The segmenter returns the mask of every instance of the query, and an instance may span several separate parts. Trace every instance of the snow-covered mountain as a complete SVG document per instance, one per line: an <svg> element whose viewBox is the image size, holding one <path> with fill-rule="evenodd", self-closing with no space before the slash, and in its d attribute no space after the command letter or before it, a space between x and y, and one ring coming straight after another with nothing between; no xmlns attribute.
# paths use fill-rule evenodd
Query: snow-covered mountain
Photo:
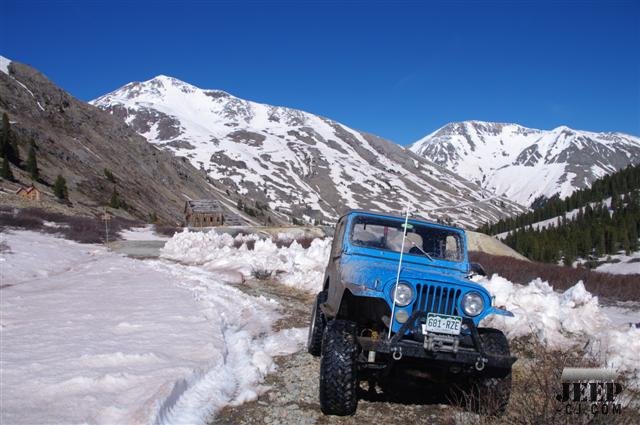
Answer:
<svg viewBox="0 0 640 425"><path fill-rule="evenodd" d="M226 195L224 186L213 186L198 169L187 162L151 145L131 128L109 114L74 98L32 67L0 56L0 114L6 113L10 121L10 134L21 152L21 158L26 159L31 141L35 143L40 178L35 184L43 194L43 203L55 202L51 187L59 174L66 179L69 198L73 204L66 211L71 214L86 215L103 214L116 186L120 199L126 203L126 209L120 209L116 213L148 220L150 212L166 223L182 222L185 200L207 198L217 199L229 216L240 214L244 221L251 223L259 222L235 210L237 197ZM0 180L0 204L18 202L13 195L19 186L34 183L26 172L13 164L13 173L18 181ZM111 178L107 178L105 170L109 171Z"/></svg>
<svg viewBox="0 0 640 425"><path fill-rule="evenodd" d="M430 210L429 217L433 219L446 217L459 224L473 226L521 210L520 206L505 199L476 202L493 196L484 192L476 185L398 145L375 136L354 130L332 120L298 110L256 103L238 98L220 90L204 90L171 77L159 76L145 82L134 82L90 102L122 119L150 142L188 159L214 180L236 188L237 192L266 203L272 210L286 212L301 218L334 219L348 208L368 208L399 213L409 201L415 209ZM463 207L457 206L469 202L474 204Z"/></svg>
<svg viewBox="0 0 640 425"><path fill-rule="evenodd" d="M449 124L419 140L409 147L412 151L480 185L484 188L524 205L529 205L540 195L548 197L558 194L562 197L568 196L575 190L589 185L596 179L631 164L640 163L640 138L620 133L597 133L575 130L562 126L549 131L528 128L515 124L496 123L477 121L467 121Z"/></svg>

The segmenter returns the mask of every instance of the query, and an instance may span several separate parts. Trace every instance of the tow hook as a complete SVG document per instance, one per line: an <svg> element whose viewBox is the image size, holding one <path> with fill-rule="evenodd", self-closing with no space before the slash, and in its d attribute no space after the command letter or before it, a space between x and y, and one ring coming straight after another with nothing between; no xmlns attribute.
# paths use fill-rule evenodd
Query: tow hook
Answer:
<svg viewBox="0 0 640 425"><path fill-rule="evenodd" d="M392 357L395 361L399 361L403 356L401 347L394 347L392 350Z"/></svg>
<svg viewBox="0 0 640 425"><path fill-rule="evenodd" d="M477 371L481 371L485 368L485 364L488 362L488 358L478 357L477 361L476 359L475 367Z"/></svg>

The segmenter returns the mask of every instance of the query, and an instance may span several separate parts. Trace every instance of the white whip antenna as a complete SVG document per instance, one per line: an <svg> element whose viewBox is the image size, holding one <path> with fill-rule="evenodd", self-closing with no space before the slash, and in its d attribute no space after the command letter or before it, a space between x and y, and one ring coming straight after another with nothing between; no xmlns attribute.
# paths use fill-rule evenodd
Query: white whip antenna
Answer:
<svg viewBox="0 0 640 425"><path fill-rule="evenodd" d="M399 280L402 264L405 242L408 224L408 220L410 212L410 203L407 204L405 220L403 231L403 235L398 266L396 280L392 294L393 301L390 321L389 328L388 339L391 339L392 328L394 317L396 302L396 293L399 282Z"/></svg>

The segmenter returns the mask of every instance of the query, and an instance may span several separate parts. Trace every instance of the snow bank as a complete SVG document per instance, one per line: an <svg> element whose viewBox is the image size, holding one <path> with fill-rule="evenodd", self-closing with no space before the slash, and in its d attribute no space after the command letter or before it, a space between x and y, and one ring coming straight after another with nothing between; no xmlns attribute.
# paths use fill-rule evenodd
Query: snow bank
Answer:
<svg viewBox="0 0 640 425"><path fill-rule="evenodd" d="M84 245L32 232L14 232L1 234L9 249L0 255L0 281L2 285L0 332L1 337L0 388L2 395L1 423L22 424L48 423L133 424L204 424L221 406L253 399L265 389L260 385L266 374L274 369L273 356L298 351L304 342L305 329L289 329L274 333L271 325L281 317L276 301L249 296L222 282L222 276L199 268L159 261L139 261L116 255L97 245Z"/></svg>
<svg viewBox="0 0 640 425"><path fill-rule="evenodd" d="M257 271L278 275L282 283L312 292L317 292L321 289L324 270L328 260L331 242L330 238L313 240L309 248L305 249L294 240L289 247L278 248L276 244L269 239L261 239L256 235L239 235L234 238L227 234L219 234L212 230L206 233L185 230L169 240L161 252L161 257L189 264L199 265L210 271L235 271L247 278ZM255 241L253 250L248 249L245 242L250 240ZM278 235L280 240L291 239L288 235ZM243 243L239 248L234 248L235 243Z"/></svg>
<svg viewBox="0 0 640 425"><path fill-rule="evenodd" d="M491 316L484 320L483 325L496 327L505 331L509 339L533 334L540 342L553 349L567 349L577 344L586 345L588 352L604 366L610 367L629 374L637 374L640 361L640 329L624 324L615 323L609 318L606 309L600 306L597 298L588 292L581 281L563 293L555 292L547 282L537 279L526 285L517 285L497 275L493 275L490 279L484 278L478 280L495 298L494 305L502 306L514 313L515 317ZM630 316L628 321L638 320L637 314L635 318Z"/></svg>
<svg viewBox="0 0 640 425"><path fill-rule="evenodd" d="M563 293L555 292L547 282L537 279L526 285L517 285L495 274L489 279L478 280L495 298L495 305L503 306L514 313L516 317L492 316L484 320L487 325L503 329L511 339L532 334L542 343L551 348L569 348L575 345L588 343L591 354L605 364L623 371L634 371L640 363L640 329L630 328L628 324L614 323L609 316L609 311L598 304L598 298L589 293L581 281ZM210 271L234 270L248 278L256 268L274 273L283 283L316 293L321 288L321 279L328 259L331 241L315 239L308 250L293 242L289 248L278 248L269 240L259 240L255 242L255 250L249 251L245 245L233 249L234 244L246 236L231 237L225 234L193 232L186 231L174 236L165 246L161 256L190 264L198 264ZM628 317L628 322L640 320L640 313Z"/></svg>

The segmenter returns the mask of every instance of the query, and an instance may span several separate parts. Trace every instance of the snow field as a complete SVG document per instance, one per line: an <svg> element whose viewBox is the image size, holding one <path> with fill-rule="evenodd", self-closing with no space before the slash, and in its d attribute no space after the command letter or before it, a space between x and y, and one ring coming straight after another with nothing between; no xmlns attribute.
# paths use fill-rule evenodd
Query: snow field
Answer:
<svg viewBox="0 0 640 425"><path fill-rule="evenodd" d="M204 424L221 406L251 400L265 389L260 384L268 372L274 369L273 356L295 352L301 348L307 330L293 328L274 333L271 325L281 317L276 301L249 296L223 282L224 276L194 267L160 261L140 261L122 257L96 245L84 245L33 232L2 233L2 240L10 248L0 256L1 310L1 338L0 385L2 396L0 423L23 424L63 423L68 424Z"/></svg>

